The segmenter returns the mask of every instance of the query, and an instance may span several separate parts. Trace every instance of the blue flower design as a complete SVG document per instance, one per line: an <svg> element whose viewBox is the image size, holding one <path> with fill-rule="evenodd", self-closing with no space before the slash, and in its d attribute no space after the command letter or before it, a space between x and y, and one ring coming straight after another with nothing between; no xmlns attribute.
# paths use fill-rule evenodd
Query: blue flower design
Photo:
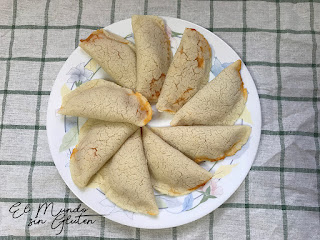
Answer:
<svg viewBox="0 0 320 240"><path fill-rule="evenodd" d="M87 69L85 69L85 63L81 63L75 67L71 68L67 75L71 75L67 82L75 85L78 86L88 81L93 73L93 72Z"/></svg>
<svg viewBox="0 0 320 240"><path fill-rule="evenodd" d="M229 62L221 63L217 57L214 58L214 63L211 68L211 72L216 76L225 68L232 64L232 62Z"/></svg>
<svg viewBox="0 0 320 240"><path fill-rule="evenodd" d="M194 200L191 192L190 194L188 194L185 198L183 203L183 207L182 212L185 211L187 211L192 208L193 204L193 200Z"/></svg>

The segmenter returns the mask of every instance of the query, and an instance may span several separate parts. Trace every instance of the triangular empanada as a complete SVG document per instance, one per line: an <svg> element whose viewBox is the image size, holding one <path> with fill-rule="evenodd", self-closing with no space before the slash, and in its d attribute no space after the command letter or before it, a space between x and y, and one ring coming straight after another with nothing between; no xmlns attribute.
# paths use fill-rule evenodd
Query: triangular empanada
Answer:
<svg viewBox="0 0 320 240"><path fill-rule="evenodd" d="M170 42L168 35L166 34L164 21L160 17L148 15L145 16L141 15L134 15L132 18L132 26L134 35L137 59L137 85L136 90L142 94L151 102L157 101L172 58L172 54Z"/></svg>
<svg viewBox="0 0 320 240"><path fill-rule="evenodd" d="M84 40L80 40L79 46L93 58L101 67L104 70L111 76L116 83L124 87L128 88L135 89L136 85L137 78L136 73L136 57L135 48L133 44L129 41L117 35L107 31L103 29L98 30L93 32L88 38Z"/></svg>
<svg viewBox="0 0 320 240"><path fill-rule="evenodd" d="M209 44L202 34L194 29L186 28L184 32L178 49L174 56L173 60L170 66L159 97L156 107L161 112L165 111L171 113L175 113L193 96L203 87L208 83L210 70L212 64L211 57L211 49Z"/></svg>
<svg viewBox="0 0 320 240"><path fill-rule="evenodd" d="M192 160L187 157L178 150L172 147L149 129L147 127L143 127L143 143L153 187L159 192L173 196L178 196L187 194L203 185L212 178L212 174L201 167Z"/></svg>
<svg viewBox="0 0 320 240"><path fill-rule="evenodd" d="M251 127L242 125L237 125L233 126L184 126L170 127L152 128L153 131L173 147L179 150L187 156L197 162L200 162L205 160L212 161L217 161L225 158L225 157L234 155L247 141L251 132Z"/></svg>
<svg viewBox="0 0 320 240"><path fill-rule="evenodd" d="M102 120L112 122L126 122L134 124L138 126L143 126L151 120L152 116L152 110L148 101L138 92L134 93L131 89L124 88L112 82L101 79L96 79L83 84L62 98L62 105L58 112L59 114L83 117Z"/></svg>
<svg viewBox="0 0 320 240"><path fill-rule="evenodd" d="M157 215L159 212L155 199L152 187L149 173L146 159L144 153L141 137L141 131L139 128L122 146L109 162L108 161L97 174L97 179L99 177L100 187L110 201L114 202L118 206L126 210L152 215Z"/></svg>
<svg viewBox="0 0 320 240"><path fill-rule="evenodd" d="M238 60L223 70L219 75L200 90L177 112L171 122L171 126L196 125L233 125L240 116L243 111L247 98L247 90L244 88L240 73L241 65L241 61Z"/></svg>
<svg viewBox="0 0 320 240"><path fill-rule="evenodd" d="M126 140L136 131L138 127L132 124L126 123L114 123L91 119L90 119L80 128L79 142L74 149L70 159L70 169L72 178L75 184L80 187L85 187L91 178L117 151Z"/></svg>

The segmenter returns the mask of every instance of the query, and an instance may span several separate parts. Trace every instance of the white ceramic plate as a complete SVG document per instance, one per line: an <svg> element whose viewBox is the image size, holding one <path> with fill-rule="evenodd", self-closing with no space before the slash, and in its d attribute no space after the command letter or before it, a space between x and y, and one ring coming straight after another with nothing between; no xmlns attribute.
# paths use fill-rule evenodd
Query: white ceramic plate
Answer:
<svg viewBox="0 0 320 240"><path fill-rule="evenodd" d="M78 198L95 211L109 219L122 224L134 227L154 229L173 227L188 223L198 219L210 213L226 201L238 188L246 176L254 160L259 145L261 126L261 113L259 99L255 85L245 65L242 63L241 75L248 92L248 99L244 113L235 124L244 124L252 126L252 133L246 145L234 155L216 163L206 162L201 164L205 169L210 170L215 176L203 187L187 195L179 197L169 197L155 192L157 203L160 209L159 215L155 217L125 211L119 208L109 201L101 191L93 186L81 190L72 181L69 168L69 159L73 148L77 142L79 129L86 119L62 116L56 113L61 104L62 95L84 82L98 78L108 78L108 76L79 46L70 56L63 66L58 75L51 92L47 114L47 133L51 153L56 166L63 180ZM167 32L170 37L173 53L175 52L180 42L182 33L186 27L195 29L202 33L208 41L212 49L212 67L210 75L210 80L229 64L240 58L235 51L216 35L197 25L183 20L163 16L168 26ZM133 41L131 19L127 19L110 25L106 29L129 39ZM158 113L153 105L154 114L149 126L170 126L171 115L164 113Z"/></svg>

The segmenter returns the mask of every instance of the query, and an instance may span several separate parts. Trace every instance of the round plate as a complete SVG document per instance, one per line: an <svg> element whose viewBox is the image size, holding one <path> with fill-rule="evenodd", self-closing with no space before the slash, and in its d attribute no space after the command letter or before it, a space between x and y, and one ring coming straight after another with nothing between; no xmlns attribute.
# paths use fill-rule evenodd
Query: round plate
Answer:
<svg viewBox="0 0 320 240"><path fill-rule="evenodd" d="M101 191L95 186L89 186L84 189L79 189L73 182L70 175L69 162L70 155L78 140L79 129L86 119L74 117L63 116L56 113L61 104L62 95L66 94L83 83L92 79L109 77L79 46L65 62L56 79L50 95L47 114L47 132L50 149L54 162L62 178L74 194L84 203L98 213L115 222L134 227L156 229L174 227L194 221L208 214L220 206L235 192L247 175L254 160L259 145L261 126L261 116L260 103L255 85L245 65L242 63L241 75L245 86L248 91L248 99L244 112L236 124L243 124L252 126L252 132L248 141L236 155L214 163L205 162L200 165L213 173L214 177L203 187L187 195L179 197L171 197L155 192L156 199L160 212L158 216L154 217L122 210L109 201ZM240 58L233 49L213 33L195 24L183 20L167 17L163 17L167 24L167 33L170 37L173 54L178 47L185 28L194 28L204 35L212 49L212 66L210 76L210 81L224 68ZM127 19L105 27L110 31L133 41L131 19ZM154 126L170 126L171 115L158 112L153 105L153 120L147 125Z"/></svg>

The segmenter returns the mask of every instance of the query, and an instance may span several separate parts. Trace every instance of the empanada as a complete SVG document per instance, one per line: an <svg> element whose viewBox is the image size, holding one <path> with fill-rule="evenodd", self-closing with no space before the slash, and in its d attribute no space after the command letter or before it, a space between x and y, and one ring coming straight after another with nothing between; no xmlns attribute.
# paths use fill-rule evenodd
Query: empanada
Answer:
<svg viewBox="0 0 320 240"><path fill-rule="evenodd" d="M251 132L251 127L243 125L236 125L232 126L185 126L152 128L153 131L173 147L177 149L196 162L200 162L205 160L212 161L217 161L233 155L242 148L242 147L247 141Z"/></svg>
<svg viewBox="0 0 320 240"><path fill-rule="evenodd" d="M201 167L192 160L187 157L178 150L172 147L149 129L147 127L143 127L142 139L151 177L152 184L155 189L161 193L173 196L178 196L187 194L206 184L212 177L212 174Z"/></svg>
<svg viewBox="0 0 320 240"><path fill-rule="evenodd" d="M166 34L164 21L160 18L156 16L150 16L134 15L132 18L132 26L134 35L137 59L137 86L136 90L146 97L151 102L156 102L160 94L160 92L170 64L172 59L172 54L170 42L168 35Z"/></svg>
<svg viewBox="0 0 320 240"><path fill-rule="evenodd" d="M136 57L135 48L133 44L129 41L115 34L110 32L103 29L100 29L93 32L88 38L84 40L80 40L79 46L93 58L101 67L104 70L109 74L116 83L124 87L128 88L135 89L136 85L137 78L136 71Z"/></svg>
<svg viewBox="0 0 320 240"><path fill-rule="evenodd" d="M91 119L90 119L80 128L79 138L79 142L74 149L70 159L70 169L72 178L75 184L79 187L85 187L91 178L118 150L122 145L138 128L137 126L127 123L114 123Z"/></svg>
<svg viewBox="0 0 320 240"><path fill-rule="evenodd" d="M121 147L117 153L112 158L109 162L108 161L97 174L97 178L99 179L101 189L109 200L113 202L118 206L126 210L152 215L158 215L159 211L155 199L150 178L146 159L144 153L141 137L141 131L139 128Z"/></svg>
<svg viewBox="0 0 320 240"><path fill-rule="evenodd" d="M241 61L238 60L226 68L215 78L195 94L174 116L171 122L171 126L196 125L233 125L240 116L244 109L247 98L247 90L244 86L240 73L241 65Z"/></svg>
<svg viewBox="0 0 320 240"><path fill-rule="evenodd" d="M144 126L152 119L152 110L148 101L138 92L134 93L131 89L124 88L112 82L101 79L96 79L83 84L68 94L63 97L61 107L58 112L59 114L83 117L97 119L112 122L125 122L134 124L138 126Z"/></svg>
<svg viewBox="0 0 320 240"><path fill-rule="evenodd" d="M175 113L195 94L208 83L210 70L212 64L211 59L211 49L209 44L202 34L194 29L186 28L184 32L178 49L174 56L173 60L170 66L157 103L156 108L161 112L165 111L171 113Z"/></svg>

